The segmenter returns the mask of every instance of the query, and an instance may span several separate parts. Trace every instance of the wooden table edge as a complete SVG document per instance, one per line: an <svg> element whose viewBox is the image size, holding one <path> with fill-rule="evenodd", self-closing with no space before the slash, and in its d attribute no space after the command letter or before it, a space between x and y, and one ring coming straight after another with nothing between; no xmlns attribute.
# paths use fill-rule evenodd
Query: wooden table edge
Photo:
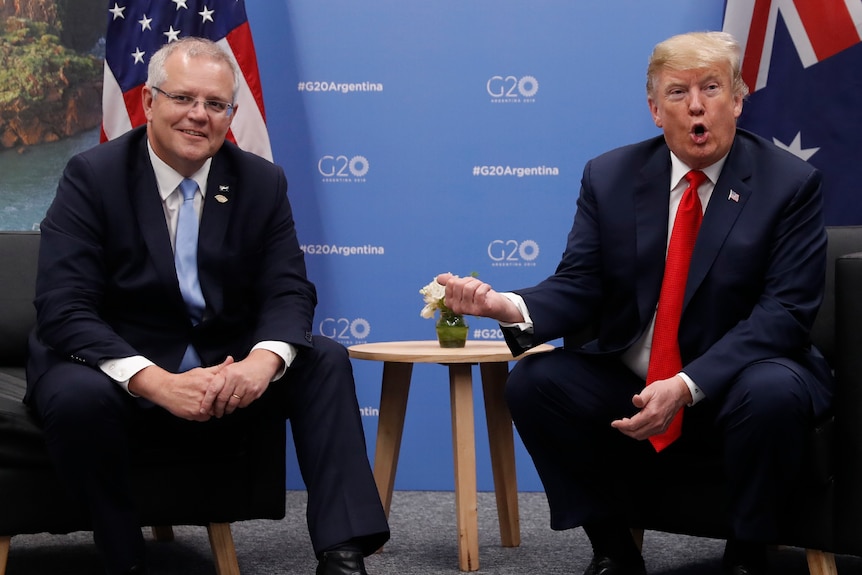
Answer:
<svg viewBox="0 0 862 575"><path fill-rule="evenodd" d="M537 346L516 357L512 356L511 352L504 342L492 341L475 341L469 340L464 348L443 348L434 340L423 340L419 341L394 341L369 343L352 345L347 348L350 358L390 362L413 363L473 363L514 361L529 354L551 351L555 347L547 343Z"/></svg>

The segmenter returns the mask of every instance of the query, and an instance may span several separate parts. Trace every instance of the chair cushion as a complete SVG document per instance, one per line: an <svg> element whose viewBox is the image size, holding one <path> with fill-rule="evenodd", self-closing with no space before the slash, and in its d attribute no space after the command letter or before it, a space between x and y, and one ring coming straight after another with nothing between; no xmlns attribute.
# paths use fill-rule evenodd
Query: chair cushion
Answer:
<svg viewBox="0 0 862 575"><path fill-rule="evenodd" d="M21 232L1 231L0 236L0 301L0 365L10 365L23 366L25 362L28 335L35 323L35 309L33 303L40 236L39 232Z"/></svg>

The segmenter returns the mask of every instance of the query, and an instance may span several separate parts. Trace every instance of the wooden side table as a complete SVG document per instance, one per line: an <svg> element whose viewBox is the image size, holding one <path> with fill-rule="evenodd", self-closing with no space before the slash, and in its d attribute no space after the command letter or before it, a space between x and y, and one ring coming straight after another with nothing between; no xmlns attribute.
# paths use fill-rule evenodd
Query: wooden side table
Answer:
<svg viewBox="0 0 862 575"><path fill-rule="evenodd" d="M504 342L468 341L465 348L441 348L436 340L358 344L347 348L351 358L384 362L374 466L374 476L387 517L390 508L413 367L414 363L432 363L448 365L449 371L459 558L459 568L463 571L479 570L476 462L472 376L472 364L479 364L483 390L492 467L502 544L508 548L520 545L520 535L512 421L504 396L509 361L515 360ZM544 344L528 351L525 355L554 349L552 345Z"/></svg>

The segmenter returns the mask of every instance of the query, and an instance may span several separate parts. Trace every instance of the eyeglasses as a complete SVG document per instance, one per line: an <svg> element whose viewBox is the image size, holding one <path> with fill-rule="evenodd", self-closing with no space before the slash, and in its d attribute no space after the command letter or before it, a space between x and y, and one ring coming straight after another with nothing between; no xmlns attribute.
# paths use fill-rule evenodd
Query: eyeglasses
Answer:
<svg viewBox="0 0 862 575"><path fill-rule="evenodd" d="M217 100L199 100L190 96L181 94L175 94L167 92L158 87L152 86L151 89L162 94L174 103L178 108L185 109L193 108L197 102L201 102L205 110L212 115L220 115L224 114L229 118L232 114L234 109L234 105L229 103Z"/></svg>

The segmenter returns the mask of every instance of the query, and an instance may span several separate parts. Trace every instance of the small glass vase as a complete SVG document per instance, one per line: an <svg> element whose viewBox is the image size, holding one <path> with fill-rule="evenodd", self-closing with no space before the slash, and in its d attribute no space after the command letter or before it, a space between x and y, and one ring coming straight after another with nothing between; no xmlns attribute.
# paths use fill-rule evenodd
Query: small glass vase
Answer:
<svg viewBox="0 0 862 575"><path fill-rule="evenodd" d="M441 314L436 324L437 339L441 347L446 348L460 348L465 347L469 327L464 320L463 316L458 314Z"/></svg>

